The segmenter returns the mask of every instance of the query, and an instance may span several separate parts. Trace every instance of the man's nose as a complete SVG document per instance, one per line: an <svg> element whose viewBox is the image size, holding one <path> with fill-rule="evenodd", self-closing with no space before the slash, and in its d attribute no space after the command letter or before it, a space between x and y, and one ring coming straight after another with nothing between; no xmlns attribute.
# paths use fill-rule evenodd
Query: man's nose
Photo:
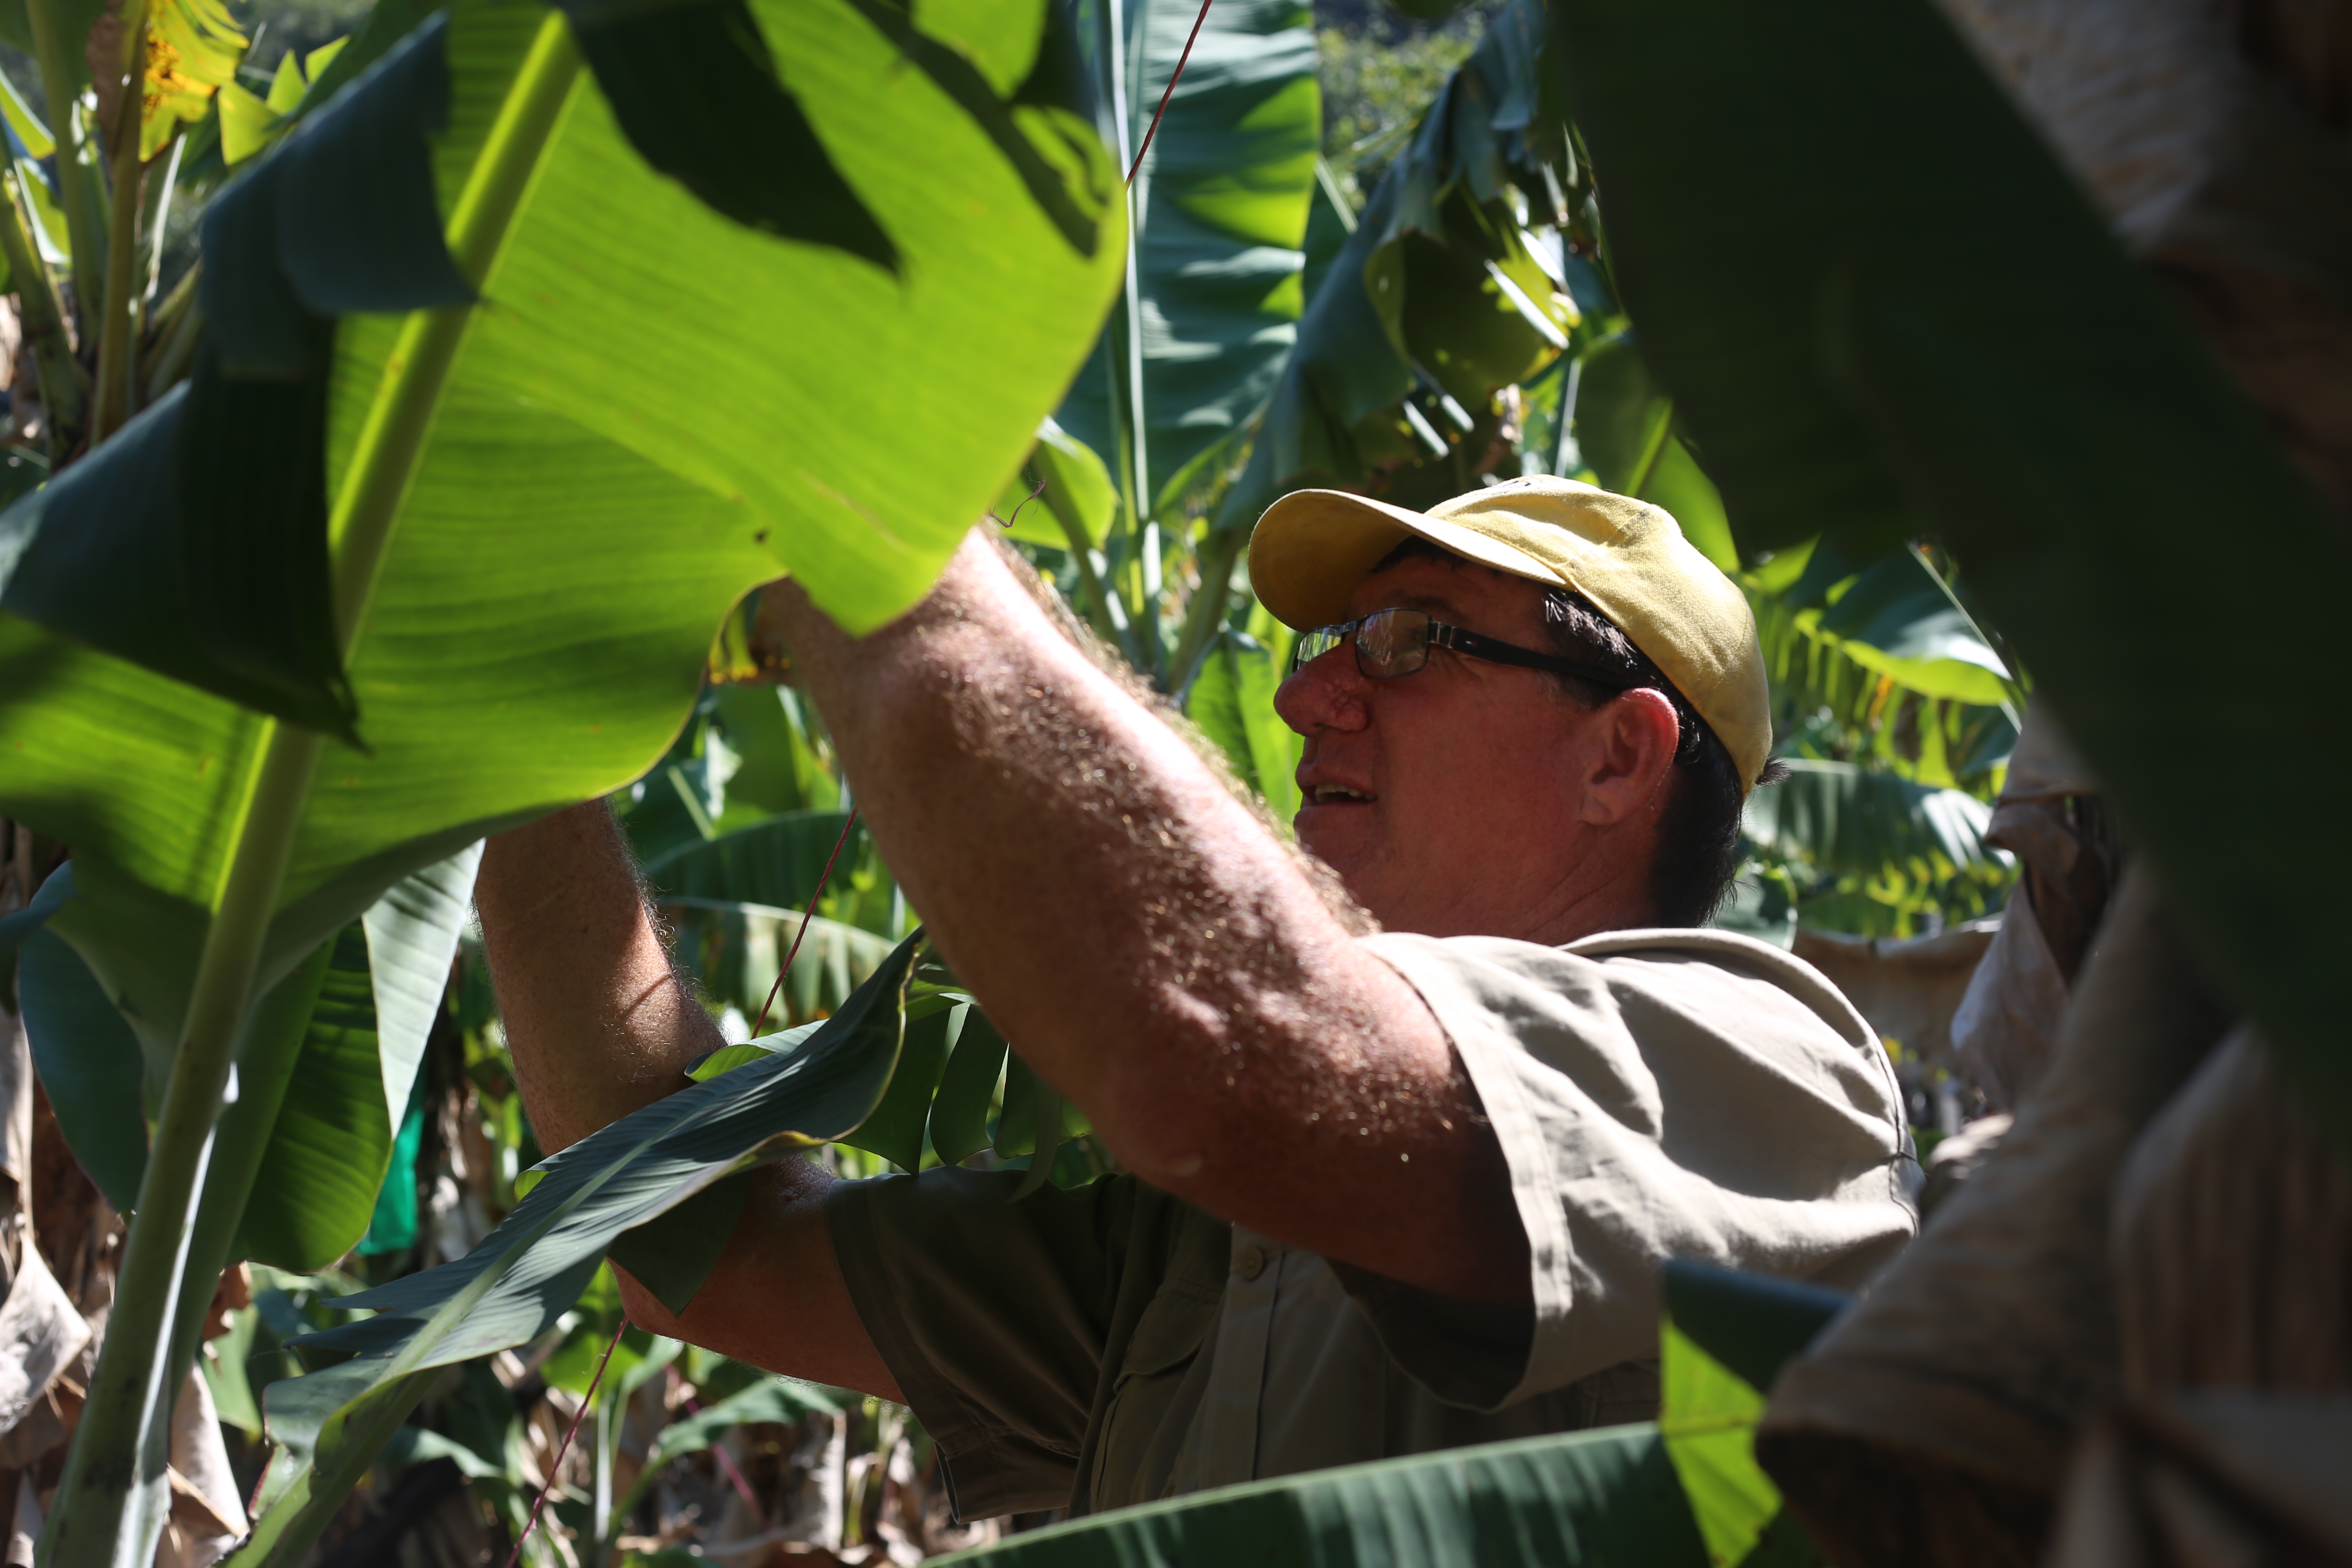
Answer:
<svg viewBox="0 0 2352 1568"><path fill-rule="evenodd" d="M1290 675L1277 689L1275 698L1276 711L1291 729L1303 735L1360 731L1368 724L1367 682L1359 669L1352 643L1326 651Z"/></svg>

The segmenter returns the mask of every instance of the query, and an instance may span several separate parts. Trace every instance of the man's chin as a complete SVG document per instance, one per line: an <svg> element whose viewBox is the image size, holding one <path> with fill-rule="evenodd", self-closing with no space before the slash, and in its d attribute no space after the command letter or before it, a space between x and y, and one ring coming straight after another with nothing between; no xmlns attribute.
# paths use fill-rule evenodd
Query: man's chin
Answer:
<svg viewBox="0 0 2352 1568"><path fill-rule="evenodd" d="M1355 870L1372 860L1378 834L1376 805L1369 801L1304 805L1294 816L1294 832L1300 847L1338 873L1344 882L1351 881Z"/></svg>

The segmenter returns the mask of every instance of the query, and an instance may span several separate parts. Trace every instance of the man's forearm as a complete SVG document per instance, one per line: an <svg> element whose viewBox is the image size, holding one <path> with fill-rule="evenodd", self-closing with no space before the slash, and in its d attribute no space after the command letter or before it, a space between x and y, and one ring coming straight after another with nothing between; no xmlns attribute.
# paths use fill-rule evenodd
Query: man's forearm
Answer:
<svg viewBox="0 0 2352 1568"><path fill-rule="evenodd" d="M779 592L796 664L826 719L877 843L950 961L1038 1070L1086 1111L1114 1151L1155 1183L1270 1234L1411 1281L1465 1294L1517 1296L1525 1288L1518 1231L1493 1141L1470 1135L1475 1101L1437 1023L1402 979L1360 948L1302 868L1184 743L1060 636L986 539L975 534L924 605L868 639L852 642L789 586Z"/></svg>
<svg viewBox="0 0 2352 1568"><path fill-rule="evenodd" d="M708 1015L675 975L642 893L625 842L604 804L595 800L488 840L476 892L491 972L527 1111L542 1148L554 1152L687 1085L682 1070L694 1057L724 1042ZM776 1370L897 1398L897 1389L851 1306L822 1211L830 1179L824 1170L793 1158L761 1173L729 1248L682 1319L624 1277L625 1300L633 1321Z"/></svg>
<svg viewBox="0 0 2352 1568"><path fill-rule="evenodd" d="M626 843L604 801L592 801L488 841L475 895L504 1025L534 1133L550 1153L682 1087L683 1068L696 1056L724 1043L711 1019L677 983L640 889Z"/></svg>

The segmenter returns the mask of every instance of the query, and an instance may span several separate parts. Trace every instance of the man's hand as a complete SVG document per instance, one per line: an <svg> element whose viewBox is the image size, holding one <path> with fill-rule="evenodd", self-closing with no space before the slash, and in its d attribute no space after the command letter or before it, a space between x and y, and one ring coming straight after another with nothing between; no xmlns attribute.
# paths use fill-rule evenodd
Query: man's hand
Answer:
<svg viewBox="0 0 2352 1568"><path fill-rule="evenodd" d="M1253 1229L1392 1279L1465 1299L1511 1303L1529 1299L1526 1247L1499 1150L1439 1024L1403 980L1361 949L1293 851L1267 833L1184 742L1062 636L983 533L974 532L929 599L898 622L860 641L846 637L790 584L772 590L799 671L824 714L877 842L949 960L1034 1068L1085 1111L1110 1148L1147 1180Z"/></svg>
<svg viewBox="0 0 2352 1568"><path fill-rule="evenodd" d="M712 1021L672 973L621 834L604 803L596 800L489 840L475 893L507 1037L535 1135L551 1153L683 1087L686 1063L724 1043ZM761 1173L724 1256L681 1320L623 1276L624 1297L633 1322L774 1370L897 1399L900 1396L849 1301L823 1215L825 1173L792 1160Z"/></svg>

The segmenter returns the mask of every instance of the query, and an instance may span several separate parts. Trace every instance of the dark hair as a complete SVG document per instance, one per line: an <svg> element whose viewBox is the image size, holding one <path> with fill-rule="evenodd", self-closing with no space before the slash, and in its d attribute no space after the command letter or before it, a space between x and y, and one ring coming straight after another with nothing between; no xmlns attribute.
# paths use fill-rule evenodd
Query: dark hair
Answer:
<svg viewBox="0 0 2352 1568"><path fill-rule="evenodd" d="M1741 861L1742 782L1726 746L1657 666L1582 595L1560 585L1543 586L1545 623L1555 652L1629 679L1666 697L1679 723L1674 781L1660 823L1650 882L1655 918L1663 924L1697 926L1709 922L1728 898ZM1374 572L1412 558L1438 559L1455 566L1477 564L1414 536L1382 558ZM1590 709L1618 695L1604 685L1563 675L1550 677L1564 693ZM1757 784L1772 784L1788 773L1784 763L1769 762Z"/></svg>

